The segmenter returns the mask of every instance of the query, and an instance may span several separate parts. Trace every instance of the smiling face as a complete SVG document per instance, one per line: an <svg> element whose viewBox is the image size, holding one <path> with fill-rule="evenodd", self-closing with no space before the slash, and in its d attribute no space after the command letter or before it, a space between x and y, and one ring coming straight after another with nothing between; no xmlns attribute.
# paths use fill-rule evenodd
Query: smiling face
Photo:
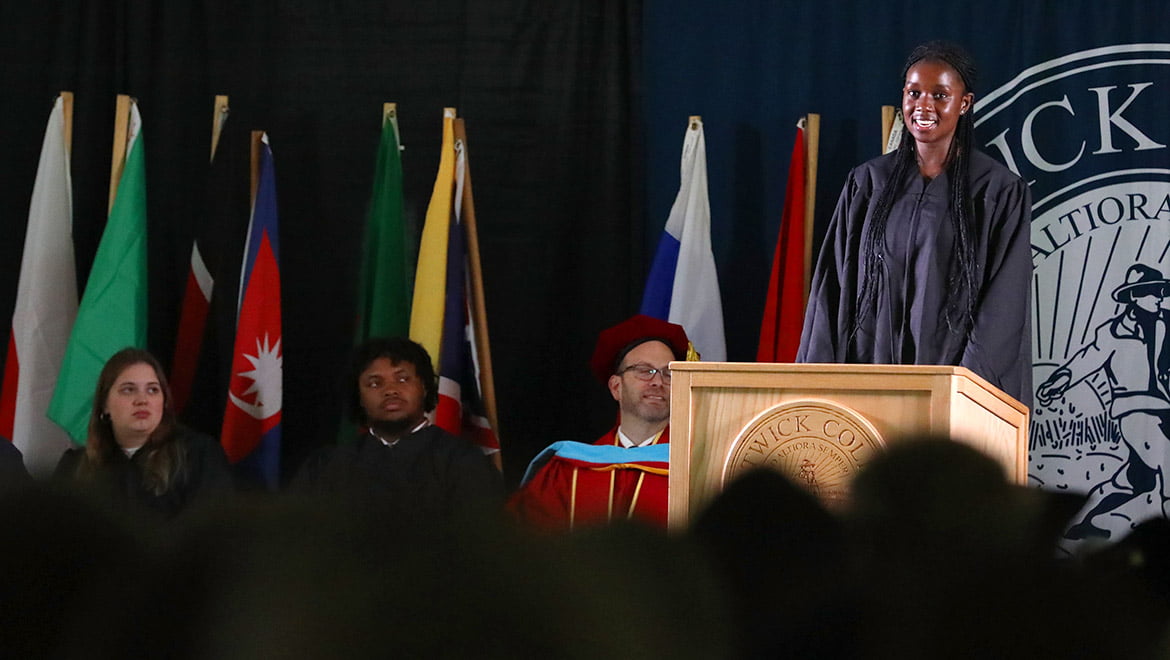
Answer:
<svg viewBox="0 0 1170 660"><path fill-rule="evenodd" d="M973 94L968 92L961 76L954 68L944 62L924 59L919 61L908 69L904 86L902 108L906 128L916 141L921 154L923 149L946 153L954 136L961 115L968 111L973 101Z"/></svg>
<svg viewBox="0 0 1170 660"><path fill-rule="evenodd" d="M671 350L666 344L655 340L640 344L629 351L621 362L615 375L611 376L608 383L611 394L619 403L623 420L632 417L649 424L658 424L669 420L671 387L660 372L647 381L640 380L633 372L626 370L631 366L642 365L661 370L667 367L675 358Z"/></svg>
<svg viewBox="0 0 1170 660"><path fill-rule="evenodd" d="M107 394L104 411L108 415L115 440L121 448L133 448L142 446L159 425L166 402L164 389L153 367L145 363L135 363L121 370Z"/></svg>
<svg viewBox="0 0 1170 660"><path fill-rule="evenodd" d="M414 364L408 361L393 362L388 358L380 357L373 360L360 374L358 385L361 403L368 425L381 432L396 435L412 428L422 422L425 416L424 407L426 391L422 380L418 375Z"/></svg>

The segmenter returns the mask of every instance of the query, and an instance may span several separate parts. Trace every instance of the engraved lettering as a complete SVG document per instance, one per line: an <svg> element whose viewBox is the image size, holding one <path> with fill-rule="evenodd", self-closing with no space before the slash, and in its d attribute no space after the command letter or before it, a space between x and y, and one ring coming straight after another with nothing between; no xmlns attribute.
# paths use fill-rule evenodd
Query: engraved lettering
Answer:
<svg viewBox="0 0 1170 660"><path fill-rule="evenodd" d="M750 450L762 454L764 453L768 446L767 439L761 436L756 436L748 448Z"/></svg>
<svg viewBox="0 0 1170 660"><path fill-rule="evenodd" d="M856 437L853 431L849 429L843 429L838 436L841 446L850 447L856 441Z"/></svg>
<svg viewBox="0 0 1170 660"><path fill-rule="evenodd" d="M771 414L762 416L752 425L743 430L725 468L724 481L744 471L758 467L775 469L801 485L828 505L841 501L848 495L848 484L864 459L868 459L881 444L880 439L875 437L848 414L830 404L817 402L785 404L776 407Z"/></svg>

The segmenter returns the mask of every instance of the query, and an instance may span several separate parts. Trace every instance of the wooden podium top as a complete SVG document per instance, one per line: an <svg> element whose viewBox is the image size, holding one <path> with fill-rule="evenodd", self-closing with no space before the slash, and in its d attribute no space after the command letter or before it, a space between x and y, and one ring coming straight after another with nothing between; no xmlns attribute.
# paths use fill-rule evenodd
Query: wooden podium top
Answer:
<svg viewBox="0 0 1170 660"><path fill-rule="evenodd" d="M745 471L766 465L807 486L829 504L846 500L852 476L879 452L891 444L927 437L944 437L973 446L1001 464L1008 479L1017 484L1026 483L1028 408L967 368L954 366L786 363L672 362L671 411L670 523L675 528L683 526L729 482Z"/></svg>
<svg viewBox="0 0 1170 660"><path fill-rule="evenodd" d="M750 381L740 380L742 374L802 374L812 379L801 382L810 389L817 388L821 376L831 377L833 386L837 385L841 376L858 380L858 386L869 387L873 384L860 378L865 377L871 378L919 376L923 377L956 376L969 380L1024 415L1029 413L1027 406L998 389L973 371L964 367L944 365L893 365L869 364L725 362L675 361L670 363L671 372L692 372L696 374L735 374L735 384L748 385ZM726 384L717 378L709 381L703 378L702 382L697 384L717 386Z"/></svg>

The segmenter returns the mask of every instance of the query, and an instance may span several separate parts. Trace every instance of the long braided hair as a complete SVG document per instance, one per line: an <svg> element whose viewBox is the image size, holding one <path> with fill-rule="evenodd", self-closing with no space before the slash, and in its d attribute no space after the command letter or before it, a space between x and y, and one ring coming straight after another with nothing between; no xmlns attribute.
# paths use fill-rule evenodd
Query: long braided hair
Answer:
<svg viewBox="0 0 1170 660"><path fill-rule="evenodd" d="M969 109L959 119L947 156L946 169L950 185L947 215L951 222L955 239L946 287L953 294L948 296L946 306L941 313L952 332L965 333L973 323L979 285L979 269L975 259L974 228L974 213L969 190L969 167L974 127L973 112ZM855 335L865 317L876 308L878 291L883 274L884 242L888 217L895 199L908 177L918 173L916 143L909 130L903 132L895 157L895 166L886 187L877 198L872 218L863 242L863 252L866 264L858 299L858 311L854 319L851 336ZM973 59L959 46L945 41L930 41L915 48L908 57L902 73L903 84L911 67L924 60L941 62L953 68L961 77L968 93L975 93L976 69Z"/></svg>

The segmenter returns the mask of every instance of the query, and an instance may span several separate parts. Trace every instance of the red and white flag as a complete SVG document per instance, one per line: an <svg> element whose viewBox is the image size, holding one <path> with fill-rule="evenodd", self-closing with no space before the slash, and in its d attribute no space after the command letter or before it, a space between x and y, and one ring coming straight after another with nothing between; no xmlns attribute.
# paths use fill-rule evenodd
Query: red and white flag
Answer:
<svg viewBox="0 0 1170 660"><path fill-rule="evenodd" d="M175 412L181 415L190 397L199 362L205 328L210 307L214 280L203 260L196 240L192 246L189 271L182 306L170 381Z"/></svg>
<svg viewBox="0 0 1170 660"><path fill-rule="evenodd" d="M63 453L71 444L68 435L46 416L78 306L74 254L72 240L72 210L70 162L66 138L65 99L58 96L49 118L32 195L16 300L0 398L0 435L11 440L22 451L26 465L33 476L48 476Z"/></svg>

